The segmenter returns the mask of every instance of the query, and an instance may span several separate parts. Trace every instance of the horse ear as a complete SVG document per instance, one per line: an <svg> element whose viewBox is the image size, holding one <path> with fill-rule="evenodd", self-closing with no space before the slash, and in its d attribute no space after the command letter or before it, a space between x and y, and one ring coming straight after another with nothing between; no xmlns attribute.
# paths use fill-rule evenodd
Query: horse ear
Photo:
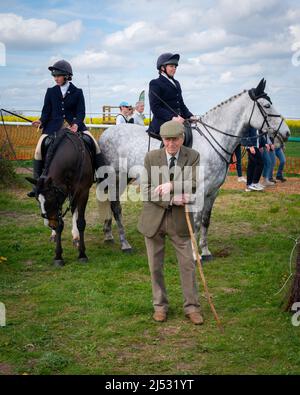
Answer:
<svg viewBox="0 0 300 395"><path fill-rule="evenodd" d="M264 92L264 88L265 84L264 79L263 77L256 88L255 87L255 92L256 96L258 96Z"/></svg>
<svg viewBox="0 0 300 395"><path fill-rule="evenodd" d="M265 91L266 84L266 80L264 79L263 91Z"/></svg>
<svg viewBox="0 0 300 395"><path fill-rule="evenodd" d="M30 177L25 177L26 180L32 184L35 185L37 184L37 180Z"/></svg>

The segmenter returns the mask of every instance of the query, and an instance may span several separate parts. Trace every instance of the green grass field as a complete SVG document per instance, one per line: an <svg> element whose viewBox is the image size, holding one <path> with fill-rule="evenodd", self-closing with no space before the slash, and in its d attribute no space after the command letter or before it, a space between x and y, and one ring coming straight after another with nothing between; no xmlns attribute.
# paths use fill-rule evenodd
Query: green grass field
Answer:
<svg viewBox="0 0 300 395"><path fill-rule="evenodd" d="M237 191L221 191L214 208L209 236L210 248L217 259L204 267L205 273L215 305L225 328L225 335L219 332L204 296L202 286L200 290L205 323L202 327L193 326L185 319L182 309L182 297L175 254L168 243L165 263L166 279L171 308L168 322L161 324L152 321L151 287L143 238L135 229L141 203L124 203L124 217L128 238L134 247L134 253L125 256L120 250L118 242L114 245L104 245L93 189L87 212L86 246L90 262L85 267L77 262L77 253L71 245L70 220L68 216L63 238L65 268L56 268L51 265L55 246L48 241L50 231L43 224L36 202L25 197L28 186L21 180L21 186L0 190L0 255L6 259L0 259L0 302L5 303L7 311L7 326L0 329L0 371L23 374L240 374L300 374L300 327L291 325L291 315L283 312L281 304L283 295L274 296L288 275L289 256L294 243L289 237L299 237L300 195L266 194L247 194ZM116 227L113 231L117 239Z"/></svg>

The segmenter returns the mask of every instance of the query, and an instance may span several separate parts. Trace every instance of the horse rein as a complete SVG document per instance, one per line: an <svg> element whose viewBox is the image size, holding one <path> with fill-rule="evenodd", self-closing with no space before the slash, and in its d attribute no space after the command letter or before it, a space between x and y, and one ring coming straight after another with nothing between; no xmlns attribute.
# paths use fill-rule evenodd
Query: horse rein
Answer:
<svg viewBox="0 0 300 395"><path fill-rule="evenodd" d="M267 98L264 94L254 98L250 96L254 103L252 109L249 119L248 124L249 127L255 108L256 104L263 118L263 122L261 126L258 130L260 132L257 137L261 137L267 134L271 128L268 119L270 117L280 117L281 121L279 126L276 131L274 129L274 138L278 137L282 144L281 136L279 135L279 131L284 120L284 118L279 114L267 114L261 105L258 101L259 98ZM207 132L217 145L221 148L223 152L231 157L233 155L228 151L216 140L208 129L211 129L219 133L224 135L242 140L248 140L252 138L238 136L222 131L204 122L201 117L199 119L191 120L184 120L190 123L200 123L204 127ZM192 126L199 134L205 138L214 150L229 167L231 161L228 161L224 156L214 145L206 135L202 132L200 128L196 126ZM155 91L149 90L149 93L153 94L171 111L177 116L180 116L174 109L159 96ZM262 130L265 124L266 124L269 130L263 132ZM148 149L149 152L149 146Z"/></svg>
<svg viewBox="0 0 300 395"><path fill-rule="evenodd" d="M274 130L274 138L278 138L282 144L282 139L280 135L279 136L279 131L285 119L279 114L267 114L260 103L257 100L261 97L255 98L257 99L252 99L254 103L252 109L249 119L248 123L248 127L250 127L251 120L255 109L256 104L263 118L262 126L257 130L259 131L258 138L263 136L267 134L271 128L268 119L270 117L280 117L281 121L277 129L278 130ZM209 130L209 128L221 134L238 139L242 140L250 140L254 137L243 137L234 135L220 130L205 123L201 118L195 121L189 121L192 122L200 123L205 129L210 136L214 141L222 150L224 152L231 157L233 154L226 150L214 137ZM194 125L194 129L201 135L205 138L215 151L221 158L222 160L226 162L228 166L232 163L227 160L223 154L219 151L216 148L206 135L202 132L200 128ZM264 132L262 131L265 124L267 125L268 130Z"/></svg>

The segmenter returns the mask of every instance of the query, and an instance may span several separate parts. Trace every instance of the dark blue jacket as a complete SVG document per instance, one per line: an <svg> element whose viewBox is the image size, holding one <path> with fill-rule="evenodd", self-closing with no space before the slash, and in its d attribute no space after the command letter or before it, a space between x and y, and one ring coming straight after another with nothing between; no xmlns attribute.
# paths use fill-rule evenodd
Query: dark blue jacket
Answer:
<svg viewBox="0 0 300 395"><path fill-rule="evenodd" d="M186 119L193 115L188 109L185 105L182 97L182 93L180 85L178 81L174 79L176 86L175 86L164 76L160 75L159 78L150 81L149 88L149 96L150 108L153 114L153 118L149 126L150 131L159 134L160 128L162 124L172 119L176 114L181 116ZM165 101L167 105L164 103ZM174 111L170 110L173 109Z"/></svg>
<svg viewBox="0 0 300 395"><path fill-rule="evenodd" d="M250 126L249 126L244 136L241 140L241 145L246 147L250 147L252 146L257 147L257 142L259 148L263 147L266 145L267 141L265 137L266 136L259 136L256 129Z"/></svg>
<svg viewBox="0 0 300 395"><path fill-rule="evenodd" d="M79 89L71 83L65 97L63 98L60 87L57 85L51 88L48 88L45 96L44 103L40 120L41 120L44 134L53 134L58 131L62 126L65 119L70 125L77 123L79 132L87 129L84 123L85 113L85 103L82 89Z"/></svg>

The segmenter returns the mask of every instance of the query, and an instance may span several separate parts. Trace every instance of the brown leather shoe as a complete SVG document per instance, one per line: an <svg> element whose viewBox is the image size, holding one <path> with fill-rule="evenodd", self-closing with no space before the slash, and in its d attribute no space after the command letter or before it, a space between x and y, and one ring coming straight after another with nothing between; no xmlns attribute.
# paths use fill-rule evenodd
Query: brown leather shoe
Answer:
<svg viewBox="0 0 300 395"><path fill-rule="evenodd" d="M203 323L204 321L202 315L198 312L193 312L185 315L190 319L190 320L193 324L198 325L204 324Z"/></svg>
<svg viewBox="0 0 300 395"><path fill-rule="evenodd" d="M153 319L157 322L163 322L167 320L167 313L162 311L155 311L153 315Z"/></svg>

